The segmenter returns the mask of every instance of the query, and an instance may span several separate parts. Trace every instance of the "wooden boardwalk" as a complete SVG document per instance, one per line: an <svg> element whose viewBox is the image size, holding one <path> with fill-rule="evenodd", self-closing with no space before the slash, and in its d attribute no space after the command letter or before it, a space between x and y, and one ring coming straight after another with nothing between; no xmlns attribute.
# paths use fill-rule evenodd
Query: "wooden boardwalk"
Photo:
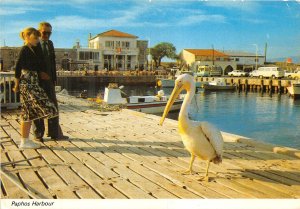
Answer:
<svg viewBox="0 0 300 209"><path fill-rule="evenodd" d="M20 142L19 121L15 111L4 111L1 115L1 168L8 176L1 175L1 198L29 198L28 194L15 185L8 177L12 178L18 183L40 198L107 198L111 199L136 198L148 199L157 198L253 198L300 198L300 158L298 150L274 148L268 145L258 144L240 137L224 133L225 141L225 149L224 160L221 165L211 165L209 176L213 177L211 182L204 182L197 179L204 174L206 162L196 159L194 169L198 173L193 175L181 175L181 171L188 169L189 154L183 147L180 137L177 133L176 121L166 120L163 127L158 125L159 117L126 110L114 112L101 112L80 106L60 104L60 119L64 132L71 139L62 141L53 141L47 137L41 149L20 151L17 146ZM5 166L3 163L27 159L40 155L43 159L35 159Z"/></svg>

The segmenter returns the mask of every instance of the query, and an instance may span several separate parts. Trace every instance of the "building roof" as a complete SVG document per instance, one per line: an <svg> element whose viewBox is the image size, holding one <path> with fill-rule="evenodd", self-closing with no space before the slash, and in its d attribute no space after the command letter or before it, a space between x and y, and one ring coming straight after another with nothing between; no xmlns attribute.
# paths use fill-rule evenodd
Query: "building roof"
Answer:
<svg viewBox="0 0 300 209"><path fill-rule="evenodd" d="M235 57L255 57L256 55L256 53L252 53L243 51L227 50L226 50L223 52L230 56ZM264 55L259 54L256 56L263 57L264 57Z"/></svg>
<svg viewBox="0 0 300 209"><path fill-rule="evenodd" d="M104 37L114 37L129 38L138 38L137 36L130 34L115 30L110 30L99 34L92 38L93 39L99 36Z"/></svg>
<svg viewBox="0 0 300 209"><path fill-rule="evenodd" d="M216 57L228 57L228 55L219 51L211 49L184 49L184 50L189 52L195 55L196 56L212 56L214 55Z"/></svg>

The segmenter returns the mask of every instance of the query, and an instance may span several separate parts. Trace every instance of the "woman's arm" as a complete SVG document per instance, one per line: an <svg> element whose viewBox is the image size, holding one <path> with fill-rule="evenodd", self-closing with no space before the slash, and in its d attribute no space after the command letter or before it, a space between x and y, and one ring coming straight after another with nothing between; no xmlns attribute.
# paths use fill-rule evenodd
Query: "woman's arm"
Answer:
<svg viewBox="0 0 300 209"><path fill-rule="evenodd" d="M20 79L22 69L24 69L25 62L26 56L25 47L22 47L20 51L16 62L15 69L15 77L16 79Z"/></svg>

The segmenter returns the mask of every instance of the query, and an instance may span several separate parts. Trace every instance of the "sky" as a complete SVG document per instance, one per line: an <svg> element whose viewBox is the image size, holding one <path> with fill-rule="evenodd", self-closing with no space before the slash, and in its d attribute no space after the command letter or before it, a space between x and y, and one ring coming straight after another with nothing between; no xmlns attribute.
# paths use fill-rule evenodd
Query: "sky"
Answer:
<svg viewBox="0 0 300 209"><path fill-rule="evenodd" d="M31 26L36 27L40 21L49 21L53 27L52 39L56 48L72 48L77 40L83 47L87 47L88 34L90 33L94 36L105 31L114 29L138 36L142 40L148 40L151 48L161 42L171 42L176 48L178 53L183 49L188 48L205 49L234 50L244 51L252 53L264 54L265 43L268 43L267 59L296 56L300 58L300 0L288 1L235 1L159 0L54 0L0 0L0 46L21 46L22 44L19 34L22 29Z"/></svg>

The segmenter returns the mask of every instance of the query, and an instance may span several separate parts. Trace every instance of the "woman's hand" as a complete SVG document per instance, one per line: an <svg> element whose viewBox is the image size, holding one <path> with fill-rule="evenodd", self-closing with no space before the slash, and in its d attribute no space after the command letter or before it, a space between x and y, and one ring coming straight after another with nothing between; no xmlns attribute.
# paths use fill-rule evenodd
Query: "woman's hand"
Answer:
<svg viewBox="0 0 300 209"><path fill-rule="evenodd" d="M16 93L19 92L19 79L15 79L14 86L12 90Z"/></svg>
<svg viewBox="0 0 300 209"><path fill-rule="evenodd" d="M15 93L19 92L19 86L20 85L16 86L12 89Z"/></svg>
<svg viewBox="0 0 300 209"><path fill-rule="evenodd" d="M50 78L48 74L44 72L41 72L40 74L40 78L43 80L50 80Z"/></svg>

